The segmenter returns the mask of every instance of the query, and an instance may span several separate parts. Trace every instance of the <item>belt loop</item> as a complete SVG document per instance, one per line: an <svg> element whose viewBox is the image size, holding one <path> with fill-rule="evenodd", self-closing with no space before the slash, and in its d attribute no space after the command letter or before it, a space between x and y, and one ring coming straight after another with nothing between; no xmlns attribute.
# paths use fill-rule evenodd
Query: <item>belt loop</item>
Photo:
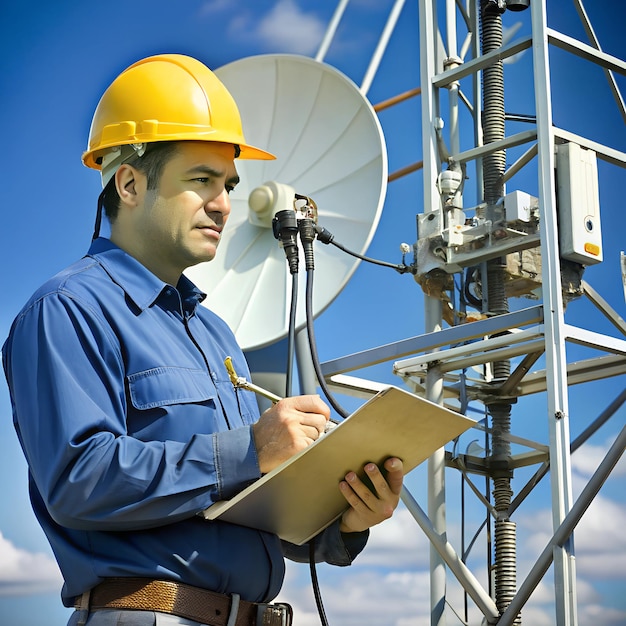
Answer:
<svg viewBox="0 0 626 626"><path fill-rule="evenodd" d="M75 608L79 611L79 617L77 622L77 626L85 626L89 615L90 609L90 603L91 589L84 592L80 597L80 599Z"/></svg>
<svg viewBox="0 0 626 626"><path fill-rule="evenodd" d="M239 608L240 596L239 594L234 593L230 595L232 599L228 620L225 626L235 626L237 618Z"/></svg>

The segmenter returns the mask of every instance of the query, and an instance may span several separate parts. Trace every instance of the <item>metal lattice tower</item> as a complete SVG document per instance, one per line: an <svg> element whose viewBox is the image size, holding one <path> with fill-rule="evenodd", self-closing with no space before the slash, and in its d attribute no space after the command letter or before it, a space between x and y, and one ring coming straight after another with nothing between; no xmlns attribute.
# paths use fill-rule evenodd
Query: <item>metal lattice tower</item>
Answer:
<svg viewBox="0 0 626 626"><path fill-rule="evenodd" d="M551 30L547 23L546 0L532 0L528 3L499 0L419 0L419 24L424 198L424 213L418 216L418 237L415 253L418 282L438 283L439 292L450 291L450 275L481 277L483 317L470 324L462 324L441 298L425 295L425 334L323 363L324 378L338 390L364 389L345 374L382 362L393 362L394 371L416 392L439 404L452 394L462 406L467 398L483 404L493 420L488 430L488 451L482 458L439 451L428 461L428 512L405 490L402 499L431 543L431 626L445 625L446 577L453 574L489 624L522 624L524 606L550 566L554 565L555 621L559 626L577 626L576 577L572 532L626 447L626 428L622 430L577 500L573 499L570 454L626 401L625 391L572 442L569 432L569 387L626 373L626 340L566 324L565 306L569 297L588 297L624 336L626 324L583 279L583 265L561 257L558 194L563 166L562 147L571 144L600 160L626 169L626 154L553 125L549 50L554 47L602 68L622 117L626 122L626 109L613 74L626 75L626 62L602 51L580 0L573 0L592 45ZM446 537L445 496L446 468L487 477L494 492L482 496L492 522L494 542L493 582L486 591ZM553 536L524 581L516 581L515 511L548 470L551 480ZM534 111L527 130L507 135L503 92L506 82L501 63L523 52L532 55ZM519 397L539 392L546 393L547 445L529 443L533 451L522 458L512 454L510 444L515 438L515 405ZM510 276L506 259L532 253L540 265L540 305L509 311L506 281ZM534 215L521 230L510 219L505 186L531 163L535 162L537 197L532 199ZM503 41L500 15L507 10L518 10L529 4L531 35L512 42ZM463 184L467 167L473 167L475 180L483 195L468 219ZM518 467L538 465L532 479L515 495L509 481ZM577 362L568 361L567 344L589 345L601 355ZM482 365L485 373L480 381L467 381L465 370ZM506 150L521 147L527 148L510 166L506 164ZM472 136L472 146L461 150L461 136ZM542 358L546 368L532 373L531 367Z"/></svg>

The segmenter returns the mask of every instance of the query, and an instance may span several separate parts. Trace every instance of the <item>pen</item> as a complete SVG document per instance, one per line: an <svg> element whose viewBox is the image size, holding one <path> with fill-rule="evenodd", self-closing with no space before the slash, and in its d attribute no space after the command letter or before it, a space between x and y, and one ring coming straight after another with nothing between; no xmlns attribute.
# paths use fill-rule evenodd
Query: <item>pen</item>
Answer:
<svg viewBox="0 0 626 626"><path fill-rule="evenodd" d="M238 376L232 363L232 358L229 356L224 359L224 364L229 375L230 380L235 388L242 388L251 391L267 398L275 404L283 398L263 388L252 383L245 378Z"/></svg>
<svg viewBox="0 0 626 626"><path fill-rule="evenodd" d="M252 383L245 378L238 376L233 366L231 357L227 356L224 361L224 364L230 379L234 387L248 390L258 394L276 403L282 399L282 398L272 392ZM325 432L326 432L335 426L337 423L332 419L327 422Z"/></svg>

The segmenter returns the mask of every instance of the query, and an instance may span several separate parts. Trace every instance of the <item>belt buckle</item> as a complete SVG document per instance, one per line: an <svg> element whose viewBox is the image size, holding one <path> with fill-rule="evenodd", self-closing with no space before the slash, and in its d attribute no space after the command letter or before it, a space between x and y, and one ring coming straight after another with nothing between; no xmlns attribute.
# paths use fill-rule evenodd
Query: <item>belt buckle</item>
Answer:
<svg viewBox="0 0 626 626"><path fill-rule="evenodd" d="M258 604L257 611L256 626L292 626L293 620L293 613L291 605L284 603L276 603L274 604Z"/></svg>

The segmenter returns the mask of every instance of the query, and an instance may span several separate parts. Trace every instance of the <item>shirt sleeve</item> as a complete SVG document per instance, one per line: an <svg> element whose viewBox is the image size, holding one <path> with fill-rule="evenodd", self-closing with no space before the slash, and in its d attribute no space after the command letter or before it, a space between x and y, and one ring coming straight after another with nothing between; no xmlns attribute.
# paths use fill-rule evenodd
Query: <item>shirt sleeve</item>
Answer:
<svg viewBox="0 0 626 626"><path fill-rule="evenodd" d="M332 565L343 566L351 565L354 560L364 548L369 537L369 530L355 533L342 533L339 529L340 520L337 520L314 538L314 550L315 562L325 562ZM299 546L283 541L282 543L284 555L291 560L297 562L310 562L310 543Z"/></svg>
<svg viewBox="0 0 626 626"><path fill-rule="evenodd" d="M219 499L230 496L260 475L250 425L225 432L193 435L185 441L143 441L128 434L126 420L126 396L123 348L102 314L66 295L56 293L40 298L17 318L3 351L3 360L12 400L15 426L35 484L51 516L60 525L85 530L128 530L160 526L190 517Z"/></svg>

